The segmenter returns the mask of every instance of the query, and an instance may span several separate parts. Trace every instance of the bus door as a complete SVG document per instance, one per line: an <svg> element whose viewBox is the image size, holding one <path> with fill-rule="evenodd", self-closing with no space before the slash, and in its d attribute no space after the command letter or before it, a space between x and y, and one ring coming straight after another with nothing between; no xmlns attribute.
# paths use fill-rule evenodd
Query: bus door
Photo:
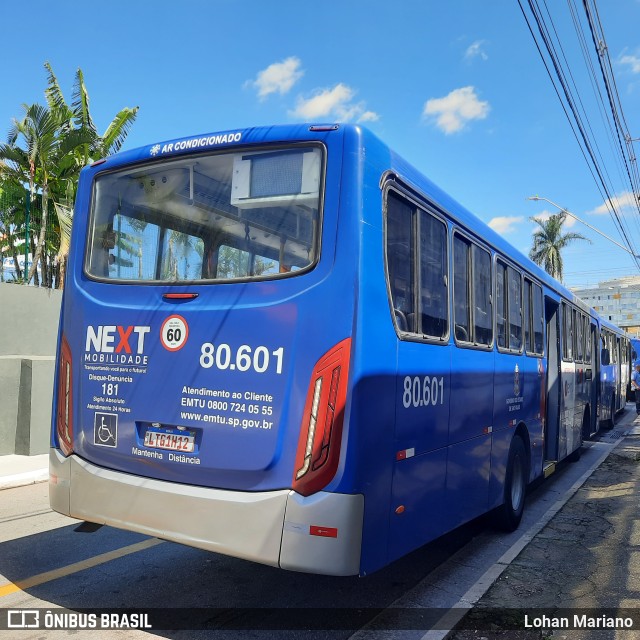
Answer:
<svg viewBox="0 0 640 640"><path fill-rule="evenodd" d="M561 375L560 332L560 322L559 303L545 297L545 313L548 361L547 370L546 399L546 414L544 438L545 446L544 461L558 461L559 434L560 428L561 391L562 383Z"/></svg>

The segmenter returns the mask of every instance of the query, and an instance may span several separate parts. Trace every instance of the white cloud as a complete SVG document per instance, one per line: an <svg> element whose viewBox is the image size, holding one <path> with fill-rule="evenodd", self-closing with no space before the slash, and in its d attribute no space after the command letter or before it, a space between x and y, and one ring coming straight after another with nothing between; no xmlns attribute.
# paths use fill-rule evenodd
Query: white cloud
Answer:
<svg viewBox="0 0 640 640"><path fill-rule="evenodd" d="M502 234L514 231L517 226L524 221L524 216L500 216L492 218L488 223L488 226L495 231Z"/></svg>
<svg viewBox="0 0 640 640"><path fill-rule="evenodd" d="M482 119L486 118L490 110L489 102L478 100L474 87L468 86L451 91L446 97L429 99L424 105L423 116L435 118L437 126L448 135L462 130L469 121Z"/></svg>
<svg viewBox="0 0 640 640"><path fill-rule="evenodd" d="M624 55L619 58L619 63L624 65L628 65L632 73L636 74L640 74L640 56L636 55Z"/></svg>
<svg viewBox="0 0 640 640"><path fill-rule="evenodd" d="M309 120L314 120L319 118L332 117L345 122L367 122L379 120L379 114L366 109L364 102L353 103L355 91L343 83L339 83L332 88L320 90L310 98L299 97L295 109L289 113L294 117Z"/></svg>
<svg viewBox="0 0 640 640"><path fill-rule="evenodd" d="M257 88L259 97L262 101L269 95L276 92L282 94L287 93L300 78L304 75L304 71L300 70L301 63L300 59L296 57L290 57L280 62L274 63L270 65L265 69L259 72L255 80L245 83Z"/></svg>
<svg viewBox="0 0 640 640"><path fill-rule="evenodd" d="M588 214L597 215L609 214L613 207L618 211L622 213L629 213L637 211L637 202L633 193L627 191L606 200L603 204L588 212Z"/></svg>
<svg viewBox="0 0 640 640"><path fill-rule="evenodd" d="M366 111L358 118L358 122L361 122L376 121L379 119L379 115L372 111Z"/></svg>
<svg viewBox="0 0 640 640"><path fill-rule="evenodd" d="M314 119L320 117L326 116L338 109L344 110L354 95L352 89L341 83L330 89L324 89L311 98L307 99L299 98L297 104L294 115L304 118Z"/></svg>
<svg viewBox="0 0 640 640"><path fill-rule="evenodd" d="M486 42L483 40L478 40L470 45L466 50L464 55L464 59L469 61L477 57L481 58L484 61L488 60L488 56L484 50L483 46Z"/></svg>

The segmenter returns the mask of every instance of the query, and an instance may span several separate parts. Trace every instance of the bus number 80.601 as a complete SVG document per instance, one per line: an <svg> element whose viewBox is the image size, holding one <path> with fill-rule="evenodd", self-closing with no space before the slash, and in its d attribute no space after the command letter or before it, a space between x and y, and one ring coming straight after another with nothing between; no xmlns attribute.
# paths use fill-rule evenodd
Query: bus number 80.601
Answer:
<svg viewBox="0 0 640 640"><path fill-rule="evenodd" d="M216 346L211 343L204 343L201 348L200 364L205 370L214 366L221 370L237 370L241 372L252 370L258 373L265 373L271 364L275 361L275 373L282 374L284 347L271 351L265 346L259 346L254 349L248 345L241 345L236 351L226 343Z"/></svg>
<svg viewBox="0 0 640 640"><path fill-rule="evenodd" d="M415 407L442 405L444 402L444 384L443 377L434 377L426 376L422 377L416 376L405 376L404 382L403 404L405 408Z"/></svg>

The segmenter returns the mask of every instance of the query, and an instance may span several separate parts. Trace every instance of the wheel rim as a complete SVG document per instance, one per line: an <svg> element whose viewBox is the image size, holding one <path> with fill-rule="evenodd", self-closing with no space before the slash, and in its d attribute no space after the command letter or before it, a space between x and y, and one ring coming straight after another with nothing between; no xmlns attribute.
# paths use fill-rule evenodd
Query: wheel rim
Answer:
<svg viewBox="0 0 640 640"><path fill-rule="evenodd" d="M513 470L511 486L511 502L513 510L517 512L521 506L524 494L524 483L523 462L520 456L515 456L513 463Z"/></svg>

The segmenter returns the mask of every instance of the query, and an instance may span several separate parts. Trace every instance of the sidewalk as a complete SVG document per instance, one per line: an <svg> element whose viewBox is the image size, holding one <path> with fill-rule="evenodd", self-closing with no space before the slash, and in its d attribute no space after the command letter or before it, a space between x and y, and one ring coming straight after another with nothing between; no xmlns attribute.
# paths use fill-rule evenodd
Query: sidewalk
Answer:
<svg viewBox="0 0 640 640"><path fill-rule="evenodd" d="M0 490L18 487L48 480L48 454L31 456L13 455L0 456Z"/></svg>
<svg viewBox="0 0 640 640"><path fill-rule="evenodd" d="M581 640L589 638L620 640L640 637L640 418L636 417L633 422L612 432L614 436L621 435L620 442L581 487L554 517L529 543L478 601L457 626L460 630L449 633L446 640L520 640L558 638L565 640ZM633 629L557 627L565 619L575 626L575 615L590 618L627 618L633 620ZM535 618L542 623L538 628L530 628ZM529 628L523 629L526 615Z"/></svg>

